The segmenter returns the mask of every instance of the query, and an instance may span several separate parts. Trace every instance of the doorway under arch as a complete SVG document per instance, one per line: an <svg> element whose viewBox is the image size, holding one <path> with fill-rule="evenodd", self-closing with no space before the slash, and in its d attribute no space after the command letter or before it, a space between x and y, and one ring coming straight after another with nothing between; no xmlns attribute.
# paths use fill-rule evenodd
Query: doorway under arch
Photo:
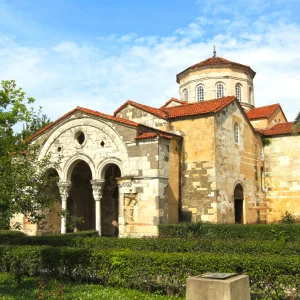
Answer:
<svg viewBox="0 0 300 300"><path fill-rule="evenodd" d="M118 216L119 204L118 200L119 196L119 192L117 182L117 178L121 176L121 171L119 167L115 164L110 164L105 167L104 176L105 182L103 190L103 195L101 201L101 226L102 236L118 236Z"/></svg>
<svg viewBox="0 0 300 300"><path fill-rule="evenodd" d="M243 192L243 188L241 184L237 184L235 187L234 194L234 209L235 223L239 224L243 224L244 220L243 219L243 211L244 201Z"/></svg>
<svg viewBox="0 0 300 300"><path fill-rule="evenodd" d="M83 160L79 160L76 164L72 171L71 176L72 187L71 187L68 199L67 200L67 209L68 213L67 222L67 232L70 232L78 230L90 230L95 229L95 202L93 196L93 192L91 183L92 177L92 173L90 168L88 164Z"/></svg>

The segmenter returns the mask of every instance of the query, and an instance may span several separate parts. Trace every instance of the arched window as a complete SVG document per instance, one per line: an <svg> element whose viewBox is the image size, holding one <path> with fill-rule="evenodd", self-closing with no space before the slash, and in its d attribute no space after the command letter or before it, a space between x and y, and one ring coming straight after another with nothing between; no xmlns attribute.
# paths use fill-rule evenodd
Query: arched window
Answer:
<svg viewBox="0 0 300 300"><path fill-rule="evenodd" d="M216 98L220 98L224 97L225 93L225 85L222 83L217 83L216 86Z"/></svg>
<svg viewBox="0 0 300 300"><path fill-rule="evenodd" d="M236 98L239 99L237 100L241 102L242 100L242 88L241 84L237 83L236 86Z"/></svg>
<svg viewBox="0 0 300 300"><path fill-rule="evenodd" d="M234 138L235 144L239 144L239 127L237 121L234 125Z"/></svg>
<svg viewBox="0 0 300 300"><path fill-rule="evenodd" d="M203 101L204 101L204 86L202 85L198 85L196 89L196 98L198 102Z"/></svg>
<svg viewBox="0 0 300 300"><path fill-rule="evenodd" d="M249 87L249 101L248 99L249 104L252 104L252 89L253 88Z"/></svg>
<svg viewBox="0 0 300 300"><path fill-rule="evenodd" d="M183 91L183 100L186 101L188 100L188 91L189 90L185 89Z"/></svg>

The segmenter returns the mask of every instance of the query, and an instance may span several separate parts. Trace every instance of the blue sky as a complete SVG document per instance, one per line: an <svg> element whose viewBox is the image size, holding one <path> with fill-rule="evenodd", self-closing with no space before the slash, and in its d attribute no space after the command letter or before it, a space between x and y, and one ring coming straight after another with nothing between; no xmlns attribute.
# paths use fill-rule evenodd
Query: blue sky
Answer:
<svg viewBox="0 0 300 300"><path fill-rule="evenodd" d="M293 120L299 108L298 86L300 82L300 0L251 0L247 1L199 0L119 0L115 1L87 0L0 0L0 80L15 79L18 85L23 87L27 94L37 99L37 106L41 105L45 113L53 120L79 105L111 114L120 105L128 99L154 106L159 106L173 96L178 98L178 86L175 80L175 75L190 65L212 56L212 46L217 45L217 55L238 62L249 65L257 72L255 79L255 97L256 107L280 102L289 120Z"/></svg>

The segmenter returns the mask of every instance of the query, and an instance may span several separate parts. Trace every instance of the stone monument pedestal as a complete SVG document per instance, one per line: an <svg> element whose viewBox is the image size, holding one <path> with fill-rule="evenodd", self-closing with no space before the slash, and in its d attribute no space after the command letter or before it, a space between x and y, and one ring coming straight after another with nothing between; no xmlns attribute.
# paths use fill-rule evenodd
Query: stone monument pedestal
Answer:
<svg viewBox="0 0 300 300"><path fill-rule="evenodd" d="M244 275L240 275L224 273L211 273L209 274L204 274L200 276L188 278L186 282L186 300L250 300L250 295L249 280L248 276Z"/></svg>

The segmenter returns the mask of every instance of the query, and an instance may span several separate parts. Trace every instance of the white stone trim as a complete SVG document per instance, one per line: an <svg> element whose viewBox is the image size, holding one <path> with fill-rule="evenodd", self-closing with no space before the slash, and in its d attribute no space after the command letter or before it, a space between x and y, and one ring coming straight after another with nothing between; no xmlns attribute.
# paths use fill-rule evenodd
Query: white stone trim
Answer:
<svg viewBox="0 0 300 300"><path fill-rule="evenodd" d="M106 168L109 164L114 164L118 166L121 172L121 176L127 176L130 174L124 174L122 161L119 158L115 157L108 157L110 158L106 158L99 163L96 169L97 178L102 179L104 179Z"/></svg>
<svg viewBox="0 0 300 300"><path fill-rule="evenodd" d="M73 170L77 163L77 162L81 160L85 162L89 165L92 175L92 179L96 179L96 171L95 166L92 159L87 155L85 154L76 154L67 160L63 167L63 176L64 176L63 180L70 181L71 181L71 177Z"/></svg>

